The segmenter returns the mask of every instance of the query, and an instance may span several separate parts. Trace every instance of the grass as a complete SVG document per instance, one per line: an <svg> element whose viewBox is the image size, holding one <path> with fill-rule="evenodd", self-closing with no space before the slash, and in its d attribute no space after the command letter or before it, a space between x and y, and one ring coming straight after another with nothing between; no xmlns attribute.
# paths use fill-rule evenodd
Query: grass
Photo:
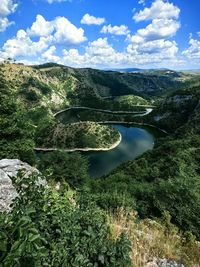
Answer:
<svg viewBox="0 0 200 267"><path fill-rule="evenodd" d="M176 261L176 262L184 264L185 267L200 267L200 244L196 242L193 236L189 233L185 236L182 235L174 225L170 223L170 219L169 215L161 222L148 219L142 220L138 220L137 214L134 212L128 212L122 209L121 209L114 215L109 214L108 217L109 224L111 228L112 237L115 239L120 236L121 233L124 232L128 235L131 241L132 247L131 257L132 259L132 267L143 267L148 265L146 264L154 259L152 258L162 259L166 258L167 259Z"/></svg>

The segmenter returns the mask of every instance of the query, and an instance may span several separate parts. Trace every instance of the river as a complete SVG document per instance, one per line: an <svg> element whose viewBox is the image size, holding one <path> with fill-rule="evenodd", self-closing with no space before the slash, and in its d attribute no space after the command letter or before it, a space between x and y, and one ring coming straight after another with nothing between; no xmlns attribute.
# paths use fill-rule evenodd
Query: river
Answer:
<svg viewBox="0 0 200 267"><path fill-rule="evenodd" d="M89 164L89 173L92 178L98 178L109 173L114 169L121 164L130 160L133 160L147 151L153 149L156 137L161 135L161 132L157 129L153 129L150 127L144 127L136 125L120 124L111 124L111 126L118 130L121 133L122 139L121 143L115 148L111 150L107 151L91 152L80 152L88 158ZM66 123L70 123L79 121L81 116L84 111L83 109L76 109L78 108L68 110L56 116L61 122ZM153 109L146 109L145 113L139 113L133 116L144 116L150 113ZM81 120L84 118L82 116Z"/></svg>
<svg viewBox="0 0 200 267"><path fill-rule="evenodd" d="M87 156L89 161L89 173L91 177L96 178L100 177L107 174L121 164L126 161L133 160L147 151L153 149L156 136L152 132L145 129L140 128L126 125L125 126L114 124L116 125L111 125L115 128L120 132L122 136L122 140L120 144L115 148L109 151L103 152L84 152L83 154Z"/></svg>

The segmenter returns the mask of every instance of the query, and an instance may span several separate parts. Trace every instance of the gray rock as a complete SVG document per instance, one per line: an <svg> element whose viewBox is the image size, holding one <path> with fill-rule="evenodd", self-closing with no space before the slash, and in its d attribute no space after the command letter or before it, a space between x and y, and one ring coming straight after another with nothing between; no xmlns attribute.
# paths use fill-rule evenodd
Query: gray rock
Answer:
<svg viewBox="0 0 200 267"><path fill-rule="evenodd" d="M181 263L179 263L173 260L165 259L153 258L153 260L148 262L145 266L146 267L183 267L185 266Z"/></svg>
<svg viewBox="0 0 200 267"><path fill-rule="evenodd" d="M177 263L177 262L173 260L164 259L160 259L157 261L158 267L183 267L185 266L181 263Z"/></svg>
<svg viewBox="0 0 200 267"><path fill-rule="evenodd" d="M166 113L154 116L154 120L157 122L170 116L172 114L169 112L164 112Z"/></svg>
<svg viewBox="0 0 200 267"><path fill-rule="evenodd" d="M3 159L1 160L0 161L0 212L5 211L9 211L10 209L10 205L13 201L18 195L17 191L12 183L12 178L17 176L18 172L22 170L24 177L28 177L30 175L34 173L39 173L39 172L36 168L32 167L28 164L21 161L17 159ZM45 186L47 185L46 180L39 178L38 180L38 184Z"/></svg>

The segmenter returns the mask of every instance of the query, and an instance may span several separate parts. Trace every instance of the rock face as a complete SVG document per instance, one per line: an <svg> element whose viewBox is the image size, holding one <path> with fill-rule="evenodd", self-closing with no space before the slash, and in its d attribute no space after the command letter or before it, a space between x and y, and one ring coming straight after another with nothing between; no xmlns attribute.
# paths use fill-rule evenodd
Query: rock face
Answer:
<svg viewBox="0 0 200 267"><path fill-rule="evenodd" d="M12 178L17 176L18 172L21 171L24 173L24 177L28 177L30 175L35 172L39 173L39 172L36 168L32 167L26 163L23 162L17 159L4 159L0 160L0 212L5 211L9 211L10 209L10 204L12 203L13 199L17 197L19 195L18 194L15 188L12 183ZM45 186L46 185L46 181L41 179L39 183Z"/></svg>
<svg viewBox="0 0 200 267"><path fill-rule="evenodd" d="M146 264L146 267L184 267L184 265L180 263L178 263L175 261L166 259L162 259L154 258L154 259Z"/></svg>

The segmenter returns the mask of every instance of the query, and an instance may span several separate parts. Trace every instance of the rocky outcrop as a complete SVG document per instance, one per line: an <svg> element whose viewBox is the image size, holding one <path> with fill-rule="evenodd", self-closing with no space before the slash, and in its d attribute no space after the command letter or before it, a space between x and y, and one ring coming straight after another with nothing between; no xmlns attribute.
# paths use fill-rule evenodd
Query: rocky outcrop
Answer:
<svg viewBox="0 0 200 267"><path fill-rule="evenodd" d="M185 266L181 263L179 263L173 260L165 259L154 258L154 259L146 264L146 267L183 267Z"/></svg>
<svg viewBox="0 0 200 267"><path fill-rule="evenodd" d="M185 102L192 100L194 96L192 95L175 95L172 97L170 97L166 99L166 103L169 104L174 103L179 104L183 104Z"/></svg>
<svg viewBox="0 0 200 267"><path fill-rule="evenodd" d="M39 173L39 172L36 168L32 167L26 163L23 162L17 159L3 159L1 160L0 161L0 212L10 210L10 204L12 203L13 199L17 197L19 195L18 194L12 182L12 178L17 176L18 172L20 171L23 173L24 177L28 177L32 174L35 173ZM46 185L46 181L43 179L41 179L37 181L39 184Z"/></svg>

